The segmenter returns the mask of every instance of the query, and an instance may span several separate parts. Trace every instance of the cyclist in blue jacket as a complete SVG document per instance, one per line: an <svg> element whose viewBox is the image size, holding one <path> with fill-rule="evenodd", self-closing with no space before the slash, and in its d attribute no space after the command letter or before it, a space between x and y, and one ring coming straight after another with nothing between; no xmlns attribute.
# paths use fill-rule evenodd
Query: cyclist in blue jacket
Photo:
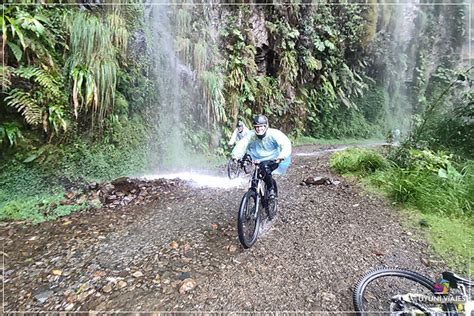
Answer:
<svg viewBox="0 0 474 316"><path fill-rule="evenodd" d="M285 174L291 162L291 142L285 134L277 129L269 128L268 120L266 116L262 115L256 115L253 120L253 124L254 130L251 130L244 138L239 141L232 152L232 159L241 159L247 151L254 161L259 161L264 172L264 180L268 189L270 198L275 197L275 192L273 186L272 174Z"/></svg>

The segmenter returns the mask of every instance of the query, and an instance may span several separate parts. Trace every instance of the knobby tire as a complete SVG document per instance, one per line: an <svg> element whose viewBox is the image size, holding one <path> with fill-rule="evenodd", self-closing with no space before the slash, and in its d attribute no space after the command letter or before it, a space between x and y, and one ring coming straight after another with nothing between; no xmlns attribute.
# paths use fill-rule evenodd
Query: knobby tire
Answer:
<svg viewBox="0 0 474 316"><path fill-rule="evenodd" d="M252 189L245 193L243 197L239 208L238 219L238 232L239 240L244 248L249 248L253 246L256 241L258 237L260 222L260 210L258 210L255 218L254 211L253 207L257 207L260 209L260 200L257 196L257 193ZM250 234L247 235L244 227L248 221L254 222L254 227L250 230Z"/></svg>

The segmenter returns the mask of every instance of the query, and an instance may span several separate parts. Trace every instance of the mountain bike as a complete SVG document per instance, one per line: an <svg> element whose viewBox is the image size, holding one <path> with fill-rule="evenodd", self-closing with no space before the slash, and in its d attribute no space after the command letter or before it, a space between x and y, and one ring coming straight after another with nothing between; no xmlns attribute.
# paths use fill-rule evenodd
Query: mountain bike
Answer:
<svg viewBox="0 0 474 316"><path fill-rule="evenodd" d="M260 167L260 163L254 161L255 169L254 167L252 178L250 182L250 187L243 197L240 204L238 215L238 233L239 239L244 248L250 248L257 241L261 221L265 215L271 220L277 215L277 197L269 198L269 194L264 181L264 173ZM273 178L273 184L276 197L278 194L278 189L275 181ZM265 209L265 213L261 211Z"/></svg>
<svg viewBox="0 0 474 316"><path fill-rule="evenodd" d="M474 302L471 297L474 285L473 281L463 278L451 272L442 272L442 281L436 282L416 272L398 268L380 268L372 271L363 276L357 283L353 295L353 305L359 315L438 315L471 315L474 311Z"/></svg>
<svg viewBox="0 0 474 316"><path fill-rule="evenodd" d="M239 175L241 170L244 170L245 173L248 174L252 171L252 162L250 157L247 153L243 158L238 160L230 159L229 160L227 166L227 172L228 178L232 180L233 179L237 178Z"/></svg>

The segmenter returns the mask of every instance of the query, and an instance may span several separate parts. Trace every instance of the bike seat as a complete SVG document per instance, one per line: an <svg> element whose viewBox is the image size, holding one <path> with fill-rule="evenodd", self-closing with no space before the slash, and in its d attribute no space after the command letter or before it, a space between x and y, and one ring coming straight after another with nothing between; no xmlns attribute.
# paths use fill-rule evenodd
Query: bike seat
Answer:
<svg viewBox="0 0 474 316"><path fill-rule="evenodd" d="M458 284L462 284L468 286L474 286L474 282L468 279L464 278L461 277L451 272L447 271L446 271L442 273L443 279L445 279L450 282L449 283L450 287L454 288L458 288L457 287Z"/></svg>

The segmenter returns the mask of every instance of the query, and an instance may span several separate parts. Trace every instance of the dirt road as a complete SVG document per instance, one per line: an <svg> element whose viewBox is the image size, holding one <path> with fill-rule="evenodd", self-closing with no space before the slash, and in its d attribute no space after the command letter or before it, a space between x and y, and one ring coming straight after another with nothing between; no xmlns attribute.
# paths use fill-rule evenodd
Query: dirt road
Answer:
<svg viewBox="0 0 474 316"><path fill-rule="evenodd" d="M279 185L279 214L275 220L266 224L264 233L251 250L240 248L236 228L236 214L245 186L224 189L200 187L178 180L163 181L155 196L140 204L111 209L107 208L85 211L50 222L34 226L22 223L9 223L2 226L2 238L4 246L4 305L5 311L217 311L352 311L352 288L358 278L371 268L384 265L409 268L435 278L443 269L443 263L436 257L417 229L409 229L401 224L401 216L383 199L363 192L358 186L331 173L328 166L329 152L320 146L302 146L294 150L293 163L286 175L276 179ZM300 185L308 176L326 176L337 182L330 185Z"/></svg>

